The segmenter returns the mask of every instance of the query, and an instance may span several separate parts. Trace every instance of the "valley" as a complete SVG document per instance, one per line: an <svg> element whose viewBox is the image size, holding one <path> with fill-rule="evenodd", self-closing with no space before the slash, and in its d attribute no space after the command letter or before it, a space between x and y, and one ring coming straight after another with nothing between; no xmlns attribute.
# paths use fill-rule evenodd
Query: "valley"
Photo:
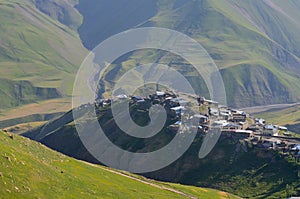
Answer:
<svg viewBox="0 0 300 199"><path fill-rule="evenodd" d="M286 198L300 195L300 48L300 24L300 1L260 0L247 1L225 0L113 0L0 0L0 192L0 198L191 198ZM145 27L159 27L178 31L197 41L207 52L218 68L225 86L227 102L226 106L213 101L203 78L189 62L179 55L161 50L151 49L136 50L119 57L104 70L94 75L104 74L98 83L95 102L74 107L74 83L76 75L86 57L102 42L116 34L127 30ZM150 153L162 148L171 142L178 134L184 136L193 131L196 136L183 155L166 167L139 175L108 167L91 153L83 143L77 126L86 127L95 111L96 115L95 122L99 123L109 141L125 151L136 153ZM180 73L192 86L195 91L193 96L156 85L147 90L146 86L135 91L133 95L114 95L114 87L126 72L140 65L151 63L164 64ZM112 108L123 102L128 103L130 117L135 124L145 128L151 121L149 111L153 105L160 105L166 113L166 120L159 132L150 138L138 138L125 133L117 122ZM208 139L214 128L219 129L221 133L211 151L204 158L199 155L203 145L213 140ZM120 155L116 168L121 168L121 160L127 157L125 153ZM145 79L136 76L132 79L137 84ZM119 43L107 52L119 49L123 44ZM142 158L130 163L137 165L143 162ZM145 90L152 91L152 95L143 95ZM94 141L94 148L103 143ZM91 133L94 129L87 128L85 133Z"/></svg>

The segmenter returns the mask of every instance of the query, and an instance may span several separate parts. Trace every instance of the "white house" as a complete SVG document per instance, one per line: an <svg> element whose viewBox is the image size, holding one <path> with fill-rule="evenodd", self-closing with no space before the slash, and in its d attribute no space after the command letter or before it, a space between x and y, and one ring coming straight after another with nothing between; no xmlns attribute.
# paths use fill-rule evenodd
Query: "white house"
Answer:
<svg viewBox="0 0 300 199"><path fill-rule="evenodd" d="M278 135L278 131L273 125L269 124L267 125L265 125L263 131L262 130L263 135L275 136Z"/></svg>

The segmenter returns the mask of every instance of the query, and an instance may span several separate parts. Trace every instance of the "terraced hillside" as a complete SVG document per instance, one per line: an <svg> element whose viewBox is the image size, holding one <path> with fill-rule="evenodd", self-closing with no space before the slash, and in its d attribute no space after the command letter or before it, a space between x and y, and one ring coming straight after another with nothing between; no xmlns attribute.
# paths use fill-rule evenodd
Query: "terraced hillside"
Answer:
<svg viewBox="0 0 300 199"><path fill-rule="evenodd" d="M257 105L276 103L286 103L300 101L300 72L299 65L300 49L300 34L299 13L300 3L296 0L282 2L278 0L272 1L267 0L261 1L257 0L253 1L215 0L210 1L206 0L187 1L183 0L130 1L131 2L115 1L111 2L94 0L88 2L81 0L77 6L83 17L83 23L79 30L81 38L85 46L91 50L102 41L112 35L130 28L136 27L155 26L169 28L185 33L197 40L204 46L220 68L226 87L228 102L231 106L243 107ZM172 66L184 74L195 86L197 92L203 95L207 94L205 86L201 86L202 82L198 76L187 64L183 63L169 54L144 50L130 54L126 58L116 63L107 71L103 81L105 88L101 88L100 94L109 94L113 85L125 71L139 64L150 63L154 61ZM110 19L109 22L103 19Z"/></svg>
<svg viewBox="0 0 300 199"><path fill-rule="evenodd" d="M127 173L109 169L104 167L85 163L65 156L51 150L40 144L19 136L6 134L0 131L0 192L1 198L84 198L82 197L91 198L239 198L226 193L214 190L174 184L157 182Z"/></svg>
<svg viewBox="0 0 300 199"><path fill-rule="evenodd" d="M87 52L87 51L82 45L79 37L75 29L75 25L69 24L65 25L37 9L43 9L37 4L42 1L16 0L10 0L8 1L0 0L0 19L1 23L0 28L0 98L1 102L0 107L0 115L5 115L6 111L1 111L21 106L25 104L35 103L46 100L57 98L64 98L69 97L72 93L72 85L75 74ZM71 16L80 24L81 18L79 14ZM60 110L49 110L45 106L46 112L58 111Z"/></svg>

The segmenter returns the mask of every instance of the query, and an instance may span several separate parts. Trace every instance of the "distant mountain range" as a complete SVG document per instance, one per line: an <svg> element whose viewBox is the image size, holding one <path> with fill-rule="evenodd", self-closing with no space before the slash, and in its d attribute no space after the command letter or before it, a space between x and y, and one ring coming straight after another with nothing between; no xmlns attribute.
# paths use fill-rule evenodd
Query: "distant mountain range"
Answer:
<svg viewBox="0 0 300 199"><path fill-rule="evenodd" d="M300 97L300 61L300 26L299 21L300 15L298 11L300 7L299 1L294 0L282 2L278 0L272 1L266 0L262 1L206 0L178 0L174 1L168 0L145 1L135 0L128 2L122 0L114 1L79 1L77 8L83 17L83 23L78 30L84 45L91 50L102 41L112 35L130 28L154 26L173 29L185 33L200 42L207 50L219 67L224 80L228 97L228 103L233 106L242 107L263 104L297 102ZM137 60L138 64L142 58L147 59L147 51L135 53L125 60L118 63L108 71L104 83L106 87L103 92L110 92L110 88L113 84L122 74L123 69L135 66L128 64L127 60ZM202 81L194 74L189 73L186 66L179 66L170 61L174 58L159 52L152 60L167 64L179 69L183 73L195 84ZM206 89L195 85L197 92L206 94Z"/></svg>
<svg viewBox="0 0 300 199"><path fill-rule="evenodd" d="M73 79L78 68L88 52L82 45L91 50L102 41L112 35L131 28L154 26L173 29L187 34L202 44L216 62L219 67L225 83L229 105L239 107L277 103L287 103L300 101L300 69L299 65L300 49L299 1L293 0L283 2L278 0L273 1L265 0L261 1L207 0L155 0L151 1L141 0L124 1L84 0L41 0L27 1L10 0L1 2L0 66L1 72L0 79L1 83L0 89L2 102L0 109L14 108L21 105L54 98L62 98L69 97L72 92ZM137 60L143 64L143 59L148 58L146 62L153 61L168 64L183 73L195 86L196 92L207 95L207 90L201 79L186 64L178 65L171 62L172 57L162 52L158 52L151 57L147 57L147 50L131 54L111 67L103 79L103 86L99 92L109 94L114 83L122 74L123 69L127 69L135 66L134 62L125 62L129 60ZM19 81L26 81L26 89L21 85L25 84ZM39 93L40 88L45 90ZM54 92L48 89L57 89Z"/></svg>

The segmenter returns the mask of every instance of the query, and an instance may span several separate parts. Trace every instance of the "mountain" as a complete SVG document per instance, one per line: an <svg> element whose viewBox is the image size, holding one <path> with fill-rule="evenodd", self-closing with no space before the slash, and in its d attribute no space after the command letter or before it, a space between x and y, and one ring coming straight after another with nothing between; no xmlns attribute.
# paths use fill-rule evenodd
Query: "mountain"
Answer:
<svg viewBox="0 0 300 199"><path fill-rule="evenodd" d="M284 198L290 195L300 195L300 185L299 172L300 164L296 162L292 156L288 156L279 151L256 146L251 142L245 141L245 136L234 133L229 134L223 133L222 134L213 150L204 159L199 159L198 154L204 138L204 134L198 133L192 144L184 154L177 160L168 166L160 170L148 173L144 173L143 175L152 179L197 186L213 188L230 192L242 197L259 198ZM51 148L69 156L97 164L101 163L90 154L82 143L74 124L72 112L70 111L64 115L53 120L33 130L28 131L24 136L40 142ZM118 126L113 118L111 110L108 106L95 111L99 112L98 120L101 127L110 141L121 148L125 150L137 153L141 153L158 150L170 142L178 132L170 126L175 122L169 118L161 131L153 137L145 139L139 139L125 134ZM143 105L132 105L130 114L133 120L140 125L148 124L149 119L145 111ZM77 118L80 122L79 126L84 126L85 120L83 116L90 115L89 109L78 110L82 118Z"/></svg>
<svg viewBox="0 0 300 199"><path fill-rule="evenodd" d="M184 33L200 42L209 53L219 67L224 80L227 93L227 100L230 106L243 107L276 103L289 103L299 101L300 97L300 65L300 36L299 13L300 3L296 0L285 2L277 0L273 1L267 0L241 1L231 0L188 0L190 1L180 0L173 1L169 0L141 1L135 0L128 2L121 0L111 1L97 0L81 1L76 7L83 17L83 23L78 30L83 43L87 48L91 50L108 37L131 28L155 26L173 29ZM121 59L110 67L103 78L103 87L99 92L105 96L111 92L111 88L125 71L139 64L154 62L168 64L182 72L193 85L197 93L207 96L207 89L202 84L201 78L185 64L180 65L172 62L175 58L167 53L159 52L155 53L145 50L134 52L127 56L125 60Z"/></svg>
<svg viewBox="0 0 300 199"><path fill-rule="evenodd" d="M1 162L0 167L0 193L2 198L76 198L80 197L95 198L225 198L223 197L237 198L237 197L227 193L211 189L207 189L168 183L164 183L147 179L136 175L111 169L104 167L90 164L70 158L51 150L40 144L25 138L5 133L0 131L0 142L1 146L0 153L0 158Z"/></svg>
<svg viewBox="0 0 300 199"><path fill-rule="evenodd" d="M71 6L72 1L44 1L38 0L34 1L28 0L10 0L8 1L0 0L0 20L1 22L0 35L0 98L1 102L0 107L1 115L7 114L7 110L27 104L37 103L51 99L59 99L60 104L66 104L66 98L71 96L72 92L73 79L81 63L88 51L83 46L75 27L80 25L82 19L78 12ZM47 113L53 111L59 112L60 110L49 109L45 106L40 106ZM71 107L69 99L69 108Z"/></svg>
<svg viewBox="0 0 300 199"><path fill-rule="evenodd" d="M284 2L278 0L250 1L239 2L234 0L188 0L156 0L152 1L140 0L133 0L129 2L122 0L111 1L79 0L27 0L23 1L13 0L6 1L2 0L0 4L1 13L0 18L1 23L0 46L0 91L1 95L0 116L2 120L18 117L15 113L7 112L8 109L15 109L33 103L39 108L33 113L44 113L66 111L71 107L69 98L72 93L73 79L80 65L88 51L92 49L103 40L117 33L131 28L152 26L170 28L185 33L198 41L209 53L219 67L225 83L228 103L232 106L239 107L277 103L289 103L299 101L300 92L299 85L299 28L299 2L295 0ZM194 86L196 92L208 96L207 89L202 80L187 63L180 64L172 62L173 57L164 52L151 52L145 50L135 52L120 60L109 69L102 81L102 86L99 92L105 96L110 93L113 85L125 71L139 63L157 62L167 64L184 74ZM56 109L50 108L41 101L57 99L58 104ZM68 104L68 108L60 106Z"/></svg>

